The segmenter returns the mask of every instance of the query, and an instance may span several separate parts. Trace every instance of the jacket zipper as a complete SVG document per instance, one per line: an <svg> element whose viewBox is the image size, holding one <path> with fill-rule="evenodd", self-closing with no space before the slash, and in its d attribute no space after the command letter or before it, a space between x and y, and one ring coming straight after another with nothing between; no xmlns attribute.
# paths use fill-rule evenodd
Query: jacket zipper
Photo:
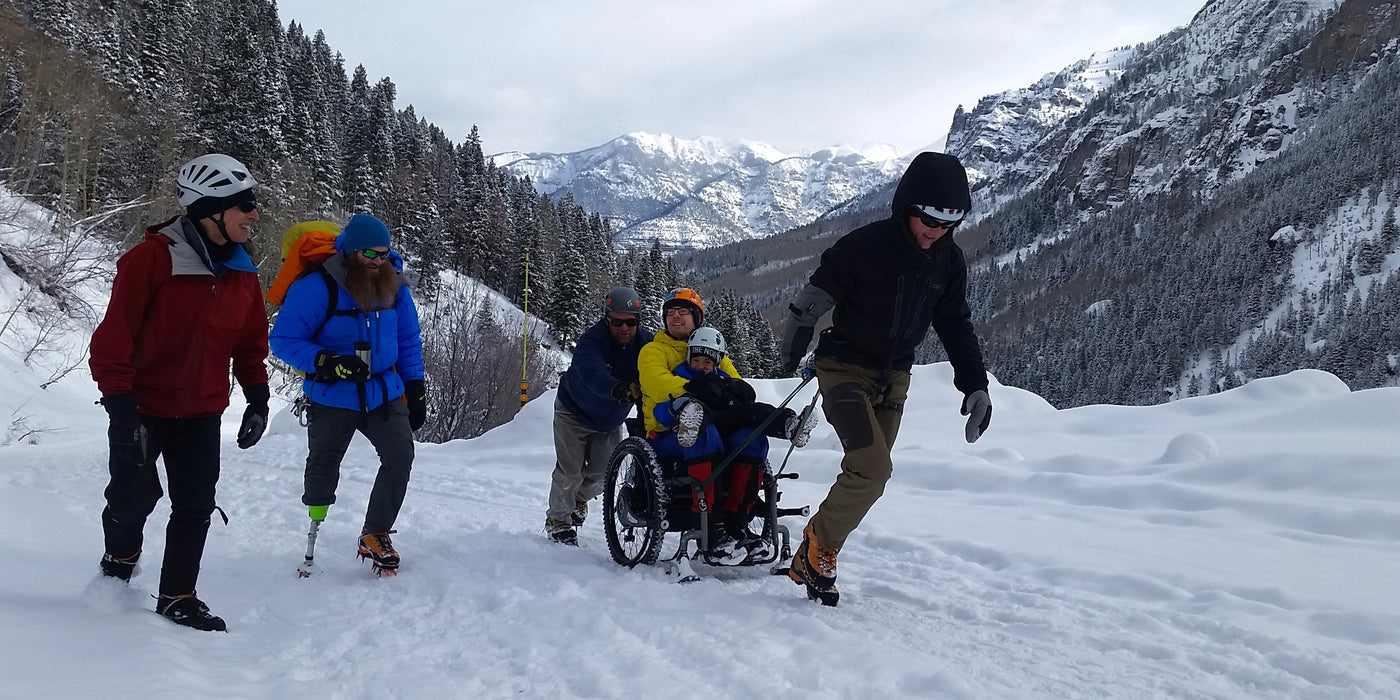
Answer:
<svg viewBox="0 0 1400 700"><path fill-rule="evenodd" d="M897 338L904 313L903 304L905 277L902 273L897 279L897 286L892 324L888 335L892 339Z"/></svg>

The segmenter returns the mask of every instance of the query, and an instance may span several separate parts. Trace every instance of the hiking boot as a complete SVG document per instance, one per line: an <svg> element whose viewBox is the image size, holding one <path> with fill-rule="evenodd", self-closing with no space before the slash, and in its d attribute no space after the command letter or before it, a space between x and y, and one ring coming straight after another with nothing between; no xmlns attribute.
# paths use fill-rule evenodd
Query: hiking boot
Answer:
<svg viewBox="0 0 1400 700"><path fill-rule="evenodd" d="M362 534L359 540L358 555L361 559L370 558L376 572L397 570L401 559L393 546L389 535L396 531Z"/></svg>
<svg viewBox="0 0 1400 700"><path fill-rule="evenodd" d="M572 525L576 528L581 527L584 523L586 519L588 511L588 501L579 501L571 514L571 519Z"/></svg>
<svg viewBox="0 0 1400 700"><path fill-rule="evenodd" d="M740 540L727 532L722 532L711 536L711 546L708 556L708 563L724 566L735 566L743 564L750 554Z"/></svg>
<svg viewBox="0 0 1400 700"><path fill-rule="evenodd" d="M773 544L768 540L761 536L749 534L741 543L747 554L744 563L749 564L760 561L770 561L775 558Z"/></svg>
<svg viewBox="0 0 1400 700"><path fill-rule="evenodd" d="M806 586L808 598L812 600L819 600L824 606L836 606L839 598L839 593L836 586L836 559L838 550L821 547L809 523L803 531L803 539L794 557L788 572L789 577L797 584Z"/></svg>
<svg viewBox="0 0 1400 700"><path fill-rule="evenodd" d="M207 605L198 599L193 592L185 595L171 596L161 595L157 597L156 612L177 624L203 631L217 631L226 632L226 624L222 618L212 615Z"/></svg>
<svg viewBox="0 0 1400 700"><path fill-rule="evenodd" d="M805 409L801 414L791 414L788 418L785 432L792 445L797 448L802 448L808 443L811 433L816 425L817 419L813 411Z"/></svg>
<svg viewBox="0 0 1400 700"><path fill-rule="evenodd" d="M141 551L126 558L121 558L105 553L100 562L100 566L103 576L116 578L122 581L129 581L136 571L136 567Z"/></svg>
<svg viewBox="0 0 1400 700"><path fill-rule="evenodd" d="M676 415L676 435L679 445L686 448L691 447L696 443L705 421L705 407L700 401L692 399L684 403L679 409Z"/></svg>
<svg viewBox="0 0 1400 700"><path fill-rule="evenodd" d="M578 547L577 533L574 526L571 521L562 521L551 518L546 518L545 525L546 532L552 541L560 544Z"/></svg>

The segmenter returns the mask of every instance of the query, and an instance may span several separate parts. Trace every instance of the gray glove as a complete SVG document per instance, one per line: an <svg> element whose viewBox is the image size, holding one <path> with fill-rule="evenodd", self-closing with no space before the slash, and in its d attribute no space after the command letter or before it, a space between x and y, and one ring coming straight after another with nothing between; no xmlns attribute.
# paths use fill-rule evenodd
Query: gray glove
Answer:
<svg viewBox="0 0 1400 700"><path fill-rule="evenodd" d="M960 410L961 414L969 416L965 429L965 438L968 443L975 443L986 430L990 422L992 411L992 405L986 390L978 390L967 395L964 399Z"/></svg>

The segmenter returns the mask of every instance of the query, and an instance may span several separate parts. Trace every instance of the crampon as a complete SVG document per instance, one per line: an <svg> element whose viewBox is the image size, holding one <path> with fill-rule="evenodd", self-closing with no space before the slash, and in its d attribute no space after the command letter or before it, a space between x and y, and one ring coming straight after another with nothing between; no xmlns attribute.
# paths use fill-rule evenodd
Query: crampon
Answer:
<svg viewBox="0 0 1400 700"><path fill-rule="evenodd" d="M362 535L359 541L358 556L362 559L370 559L373 571L378 577L396 576L400 561L399 555L394 548L389 537L394 531L383 533L367 533Z"/></svg>

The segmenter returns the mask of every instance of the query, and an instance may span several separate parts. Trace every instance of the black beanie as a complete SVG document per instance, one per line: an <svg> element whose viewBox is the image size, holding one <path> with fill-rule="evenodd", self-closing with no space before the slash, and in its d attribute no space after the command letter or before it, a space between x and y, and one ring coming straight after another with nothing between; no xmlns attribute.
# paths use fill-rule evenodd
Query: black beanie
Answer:
<svg viewBox="0 0 1400 700"><path fill-rule="evenodd" d="M187 208L186 215L191 220L203 219L222 212L242 202L256 202L256 195L253 190L249 188L225 197L203 197L190 204Z"/></svg>

